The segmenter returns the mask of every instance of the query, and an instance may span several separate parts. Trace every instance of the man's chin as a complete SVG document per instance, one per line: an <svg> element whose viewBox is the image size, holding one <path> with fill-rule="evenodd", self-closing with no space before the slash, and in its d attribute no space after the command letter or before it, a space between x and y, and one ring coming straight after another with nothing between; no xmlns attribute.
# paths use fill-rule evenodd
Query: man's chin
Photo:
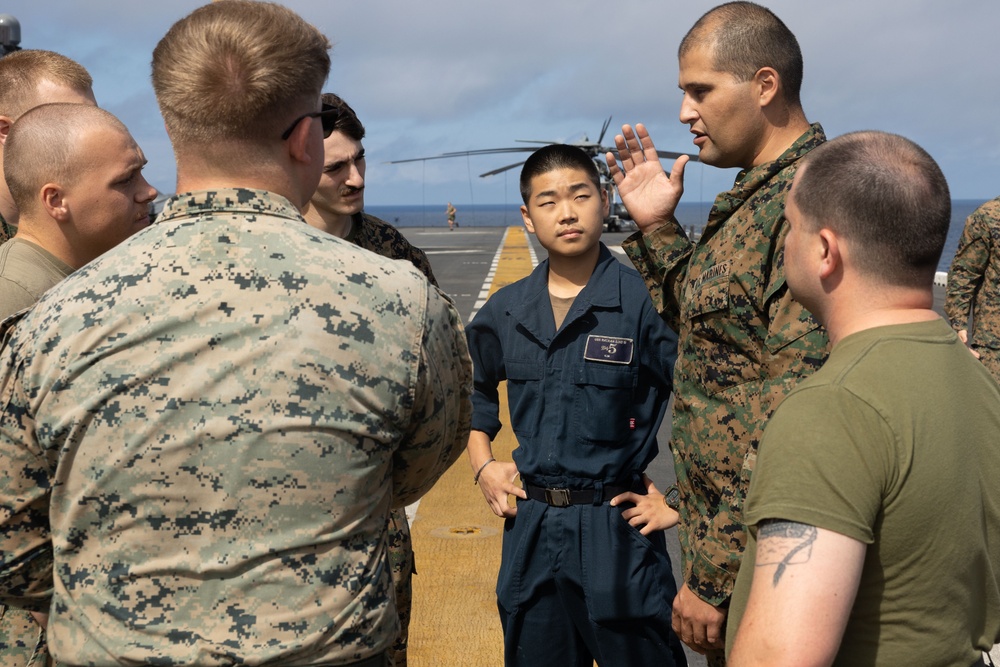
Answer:
<svg viewBox="0 0 1000 667"><path fill-rule="evenodd" d="M364 198L359 198L358 200L350 202L343 207L343 214L352 216L362 211L364 207Z"/></svg>

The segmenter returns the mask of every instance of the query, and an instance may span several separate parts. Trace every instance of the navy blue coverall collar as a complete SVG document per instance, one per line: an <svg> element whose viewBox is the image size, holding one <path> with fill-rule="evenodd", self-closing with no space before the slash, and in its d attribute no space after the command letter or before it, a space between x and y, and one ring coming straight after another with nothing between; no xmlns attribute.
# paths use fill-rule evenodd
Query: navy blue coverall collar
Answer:
<svg viewBox="0 0 1000 667"><path fill-rule="evenodd" d="M520 303L512 307L509 312L536 340L546 348L550 346L556 335L555 324L551 308L539 307L539 304L550 304L548 292L548 276L549 260L547 259L535 268L526 280L525 297ZM601 241L599 256L593 272L586 285L577 296L559 331L564 331L593 307L612 309L621 307L620 282L616 274L613 280L603 280L605 274L610 271L619 272L621 265Z"/></svg>

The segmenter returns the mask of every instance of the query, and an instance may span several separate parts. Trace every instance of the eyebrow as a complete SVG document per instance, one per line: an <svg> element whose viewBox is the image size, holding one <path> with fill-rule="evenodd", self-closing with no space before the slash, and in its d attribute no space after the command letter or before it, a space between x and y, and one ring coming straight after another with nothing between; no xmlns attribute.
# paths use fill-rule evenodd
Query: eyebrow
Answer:
<svg viewBox="0 0 1000 667"><path fill-rule="evenodd" d="M568 187L571 194L579 191L588 189L591 184L587 181L582 181ZM537 193L533 198L551 197L556 196L557 192L554 190L548 190Z"/></svg>
<svg viewBox="0 0 1000 667"><path fill-rule="evenodd" d="M324 170L328 171L344 165L351 161L356 161L365 156L365 150L362 146L357 152L345 159L324 164Z"/></svg>
<svg viewBox="0 0 1000 667"><path fill-rule="evenodd" d="M118 173L115 178L115 182L128 178L137 172L141 172L144 167L148 164L148 160L140 153L140 159L133 162L124 170Z"/></svg>

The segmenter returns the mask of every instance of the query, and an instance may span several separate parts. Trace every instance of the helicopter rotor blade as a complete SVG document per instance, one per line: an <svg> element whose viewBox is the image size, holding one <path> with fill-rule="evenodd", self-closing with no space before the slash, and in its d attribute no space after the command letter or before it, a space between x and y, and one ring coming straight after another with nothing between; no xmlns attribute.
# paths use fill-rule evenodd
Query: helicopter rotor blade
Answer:
<svg viewBox="0 0 1000 667"><path fill-rule="evenodd" d="M395 164L469 156L530 152L536 151L539 145L552 145L560 142L552 141L530 140L516 139L518 143L533 144L529 146L503 147L495 148L448 152L432 156L386 161L385 164ZM609 127L612 119L610 115L603 123L600 138L597 143L585 142L578 142L569 145L576 145L596 158L610 152L618 159L618 150L614 147L605 147L600 144ZM658 156L662 158L675 159L684 154L680 152L657 150ZM484 176L494 175L523 164L519 162L480 175ZM700 158L696 155L687 154L691 162L698 162Z"/></svg>
<svg viewBox="0 0 1000 667"><path fill-rule="evenodd" d="M480 177L483 178L501 173L520 166L525 163L523 161L515 163L509 165L480 174Z"/></svg>
<svg viewBox="0 0 1000 667"><path fill-rule="evenodd" d="M534 148L522 147L507 147L505 148L482 149L465 151L447 152L439 155L390 161L384 162L387 164L395 164L420 161L469 156L523 152L527 152L535 150Z"/></svg>
<svg viewBox="0 0 1000 667"><path fill-rule="evenodd" d="M604 122L596 144L601 144L612 119L612 116L609 116Z"/></svg>
<svg viewBox="0 0 1000 667"><path fill-rule="evenodd" d="M699 156L685 153L657 150L657 155L662 158L675 159L679 158L682 155L687 155L690 162L699 162Z"/></svg>

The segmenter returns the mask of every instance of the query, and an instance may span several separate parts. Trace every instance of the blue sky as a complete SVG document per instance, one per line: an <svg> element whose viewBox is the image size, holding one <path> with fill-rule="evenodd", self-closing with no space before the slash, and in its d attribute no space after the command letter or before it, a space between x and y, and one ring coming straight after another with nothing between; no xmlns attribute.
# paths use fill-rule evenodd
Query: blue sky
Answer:
<svg viewBox="0 0 1000 667"><path fill-rule="evenodd" d="M284 3L321 29L333 42L333 65L327 89L343 96L355 108L367 128L368 204L518 203L516 170L482 180L478 174L515 161L508 156L461 158L391 166L384 162L447 152L517 145L515 139L572 141L586 134L594 141L608 115L614 126L644 121L660 149L693 150L687 127L678 121L676 44L695 20L717 2L653 0L495 0L289 0ZM982 0L836 0L777 0L762 3L774 10L798 37L806 61L802 100L809 120L821 122L830 137L854 130L879 129L900 133L918 142L940 162L955 198L985 199L1000 195L1000 87L995 63L1000 62L1000 3ZM0 9L21 21L22 48L49 48L78 60L94 75L97 101L125 121L150 160L145 175L159 190L172 191L175 183L173 158L149 81L150 52L170 24L203 3L184 0L145 2L118 0L7 0ZM709 200L730 186L735 172L694 165L687 172L685 201Z"/></svg>

